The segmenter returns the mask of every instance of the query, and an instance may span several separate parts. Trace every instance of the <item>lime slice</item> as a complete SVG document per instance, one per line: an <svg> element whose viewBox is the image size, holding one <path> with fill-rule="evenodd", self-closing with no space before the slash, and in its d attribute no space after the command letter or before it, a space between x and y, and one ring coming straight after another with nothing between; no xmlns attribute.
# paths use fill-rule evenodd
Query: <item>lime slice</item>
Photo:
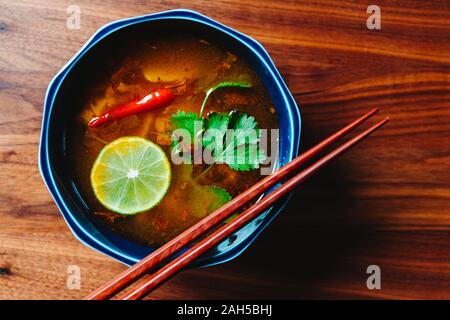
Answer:
<svg viewBox="0 0 450 320"><path fill-rule="evenodd" d="M105 207L114 212L126 215L134 214L148 210L157 205L165 195L169 187L171 175L170 163L162 149L152 142L140 137L122 137L110 143L103 148L97 158L91 171L91 183L95 196Z"/></svg>

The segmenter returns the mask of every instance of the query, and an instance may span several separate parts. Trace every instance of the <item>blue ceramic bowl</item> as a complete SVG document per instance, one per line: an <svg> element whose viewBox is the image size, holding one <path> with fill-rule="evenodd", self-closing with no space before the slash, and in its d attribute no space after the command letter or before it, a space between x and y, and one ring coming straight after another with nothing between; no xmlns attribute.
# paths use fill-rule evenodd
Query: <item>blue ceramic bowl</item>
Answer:
<svg viewBox="0 0 450 320"><path fill-rule="evenodd" d="M66 131L73 110L68 110L64 101L72 101L77 98L77 90L82 84L77 82L83 69L95 70L95 59L107 54L112 47L133 36L156 34L160 35L166 32L187 32L198 35L215 43L219 42L237 54L253 67L264 83L276 107L280 128L280 142L278 167L287 163L297 155L301 129L300 116L296 103L268 54L261 44L249 37L196 12L188 10L172 10L113 22L102 27L57 74L49 85L44 105L39 160L40 171L47 186L66 222L76 237L83 243L102 253L112 257L128 265L134 264L154 250L129 241L100 226L92 219L87 206L78 192L67 168ZM277 204L197 260L192 266L206 266L225 262L237 256L246 249L259 234L284 207L287 200L282 204Z"/></svg>

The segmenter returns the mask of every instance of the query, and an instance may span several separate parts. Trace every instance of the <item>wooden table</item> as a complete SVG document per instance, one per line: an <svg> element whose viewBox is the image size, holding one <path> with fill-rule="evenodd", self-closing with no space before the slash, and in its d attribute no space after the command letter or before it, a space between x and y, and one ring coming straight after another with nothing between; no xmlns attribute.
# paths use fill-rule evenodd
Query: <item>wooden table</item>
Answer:
<svg viewBox="0 0 450 320"><path fill-rule="evenodd" d="M0 299L79 299L124 269L123 265L82 245L70 233L46 189L38 171L37 160L42 107L46 88L52 77L61 67L100 26L113 20L179 7L188 7L204 13L259 40L268 50L300 106L303 118L302 151L374 106L379 106L382 114L392 117L391 123L317 175L296 192L289 206L249 249L238 258L224 265L184 272L156 291L153 296L158 299L269 298L450 298L450 3L446 1L375 1L381 7L381 30L368 30L366 25L368 1L101 1L16 1L0 0ZM66 26L67 6L73 2L81 7L81 30L69 30ZM81 267L81 290L69 290L66 286L68 264ZM381 290L368 290L366 269L370 264L381 267Z"/></svg>

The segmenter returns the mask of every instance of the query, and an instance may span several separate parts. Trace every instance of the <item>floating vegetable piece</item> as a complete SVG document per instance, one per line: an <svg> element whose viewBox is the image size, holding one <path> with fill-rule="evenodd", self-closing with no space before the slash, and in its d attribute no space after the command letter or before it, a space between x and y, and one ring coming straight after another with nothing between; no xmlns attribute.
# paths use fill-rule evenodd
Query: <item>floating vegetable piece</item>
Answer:
<svg viewBox="0 0 450 320"><path fill-rule="evenodd" d="M179 212L183 215L188 215L197 218L202 218L211 213L232 199L231 195L223 188L213 185L205 185L193 178L193 174L194 166L190 164L177 165L174 169L175 174L178 176L178 182L183 186L180 188L174 187L175 194L174 192L171 196L176 195L182 202L181 207L173 210Z"/></svg>
<svg viewBox="0 0 450 320"><path fill-rule="evenodd" d="M190 199L185 203L189 205L189 210L191 215L199 219L204 217L221 207L226 203L232 199L231 195L224 189L219 187L206 185L192 184L190 193L191 191Z"/></svg>
<svg viewBox="0 0 450 320"><path fill-rule="evenodd" d="M108 111L97 117L95 117L88 123L89 127L96 127L102 124L134 114L155 109L158 108L163 107L169 104L174 100L175 96L170 89L162 88L164 89L155 90L140 100L132 101L120 106L118 106Z"/></svg>
<svg viewBox="0 0 450 320"><path fill-rule="evenodd" d="M108 209L114 212L126 215L130 215L149 210L155 206L162 200L169 188L171 176L171 170L169 161L161 148L152 142L139 137L122 137L110 143L103 148L97 158L91 170L91 184L95 195L99 202Z"/></svg>
<svg viewBox="0 0 450 320"><path fill-rule="evenodd" d="M231 200L231 195L224 189L214 186L194 184L189 185L189 191L190 193L189 198L186 202L186 206L189 206L189 211L192 216L200 219L215 211L226 203Z"/></svg>
<svg viewBox="0 0 450 320"><path fill-rule="evenodd" d="M216 90L220 88L227 87L232 87L249 88L253 86L250 83L246 82L237 82L225 81L227 82L222 82L210 88L206 91L206 94L201 107L200 110L199 114L202 115L205 106L210 95Z"/></svg>
<svg viewBox="0 0 450 320"><path fill-rule="evenodd" d="M215 186L208 186L208 191L212 193L216 199L216 201L215 201L209 205L208 209L209 213L211 213L218 209L232 199L232 197L225 189Z"/></svg>

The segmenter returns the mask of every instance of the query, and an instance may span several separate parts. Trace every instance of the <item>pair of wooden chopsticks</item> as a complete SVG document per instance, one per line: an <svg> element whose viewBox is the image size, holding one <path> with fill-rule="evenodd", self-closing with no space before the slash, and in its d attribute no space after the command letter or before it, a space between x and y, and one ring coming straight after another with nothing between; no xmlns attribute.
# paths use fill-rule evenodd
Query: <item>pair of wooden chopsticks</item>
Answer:
<svg viewBox="0 0 450 320"><path fill-rule="evenodd" d="M270 175L266 177L170 241L86 297L85 300L99 300L108 299L157 266L193 240L204 234L258 195L275 185L291 174L301 165L338 139L342 137L376 113L379 109L374 109L321 142ZM131 300L138 299L155 289L184 267L193 261L206 251L216 245L253 219L291 191L298 185L333 159L339 156L387 122L389 118L384 119L332 151L302 171L296 174L258 202L240 214L234 219L218 228L193 245L185 252L181 254L151 274L128 293L122 300Z"/></svg>

